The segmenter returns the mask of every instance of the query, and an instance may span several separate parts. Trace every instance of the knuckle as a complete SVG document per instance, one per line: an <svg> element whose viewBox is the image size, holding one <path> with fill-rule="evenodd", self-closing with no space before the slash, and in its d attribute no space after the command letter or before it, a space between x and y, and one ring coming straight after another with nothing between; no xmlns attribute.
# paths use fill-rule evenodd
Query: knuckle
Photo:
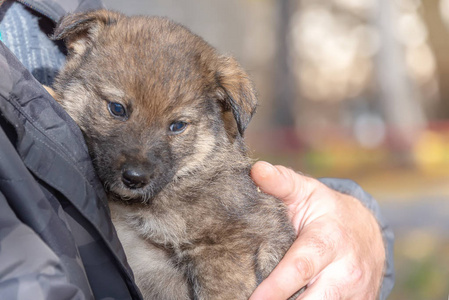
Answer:
<svg viewBox="0 0 449 300"><path fill-rule="evenodd" d="M360 265L358 264L353 264L348 264L346 268L346 274L347 281L353 284L357 284L361 282L363 278L363 273L364 273Z"/></svg>
<svg viewBox="0 0 449 300"><path fill-rule="evenodd" d="M297 274L299 274L299 280L304 282L307 283L314 277L315 272L314 267L310 259L309 259L305 257L301 257L296 260L295 266L297 270Z"/></svg>
<svg viewBox="0 0 449 300"><path fill-rule="evenodd" d="M301 199L306 198L305 196L309 193L308 190L306 183L308 179L307 178L296 173L292 170L291 169L287 169L287 171L285 175L288 179L288 181L292 183L292 187L293 187L289 192L287 196L287 198L295 198L299 197Z"/></svg>

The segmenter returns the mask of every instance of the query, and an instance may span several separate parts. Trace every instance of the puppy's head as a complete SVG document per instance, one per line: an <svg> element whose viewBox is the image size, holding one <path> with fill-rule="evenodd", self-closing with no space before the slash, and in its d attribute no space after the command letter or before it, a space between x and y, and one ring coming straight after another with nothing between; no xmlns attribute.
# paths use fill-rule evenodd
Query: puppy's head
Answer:
<svg viewBox="0 0 449 300"><path fill-rule="evenodd" d="M62 19L55 30L54 39L65 39L69 52L69 57L65 67L58 76L54 86L58 100L83 131L98 174L109 192L119 195L121 199L136 199L140 201L148 201L169 183L186 176L193 176L205 167L226 163L225 158L221 153L241 152L241 137L256 107L256 99L253 87L246 74L233 58L219 55L214 48L182 26L163 18L129 17L113 12L103 10L88 13L69 15Z"/></svg>

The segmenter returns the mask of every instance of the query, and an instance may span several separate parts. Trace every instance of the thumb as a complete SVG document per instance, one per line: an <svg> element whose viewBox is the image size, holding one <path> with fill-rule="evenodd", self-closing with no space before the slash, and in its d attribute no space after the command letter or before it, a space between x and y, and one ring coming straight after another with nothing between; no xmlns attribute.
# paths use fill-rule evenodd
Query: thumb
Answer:
<svg viewBox="0 0 449 300"><path fill-rule="evenodd" d="M282 200L287 204L291 204L300 199L307 197L313 189L313 180L307 176L301 175L288 168L281 166L275 166L263 161L258 161L252 166L251 175L254 181L260 188L264 192Z"/></svg>

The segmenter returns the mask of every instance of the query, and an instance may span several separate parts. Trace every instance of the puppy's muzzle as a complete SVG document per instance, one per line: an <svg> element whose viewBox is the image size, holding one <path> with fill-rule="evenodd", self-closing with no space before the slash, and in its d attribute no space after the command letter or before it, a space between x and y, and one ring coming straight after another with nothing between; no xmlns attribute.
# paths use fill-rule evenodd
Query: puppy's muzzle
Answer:
<svg viewBox="0 0 449 300"><path fill-rule="evenodd" d="M122 181L124 185L131 189L136 189L141 188L145 186L149 183L149 176L144 171L137 169L126 169L122 171Z"/></svg>

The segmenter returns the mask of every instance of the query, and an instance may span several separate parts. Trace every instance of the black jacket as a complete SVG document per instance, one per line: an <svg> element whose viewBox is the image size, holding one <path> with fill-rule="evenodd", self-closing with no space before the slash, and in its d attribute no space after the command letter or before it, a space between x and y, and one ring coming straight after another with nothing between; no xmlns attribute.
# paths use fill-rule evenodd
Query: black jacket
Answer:
<svg viewBox="0 0 449 300"><path fill-rule="evenodd" d="M0 299L141 299L140 294L133 280L132 274L110 219L104 191L94 172L86 146L79 128L30 73L16 58L4 44L0 43L0 249ZM53 18L61 17L65 13L60 3L54 5L57 9L47 10L45 14ZM46 0L26 4L38 8L42 12L54 2ZM80 1L79 4L90 2L89 9L100 6L97 1ZM79 2L66 0L72 6Z"/></svg>

